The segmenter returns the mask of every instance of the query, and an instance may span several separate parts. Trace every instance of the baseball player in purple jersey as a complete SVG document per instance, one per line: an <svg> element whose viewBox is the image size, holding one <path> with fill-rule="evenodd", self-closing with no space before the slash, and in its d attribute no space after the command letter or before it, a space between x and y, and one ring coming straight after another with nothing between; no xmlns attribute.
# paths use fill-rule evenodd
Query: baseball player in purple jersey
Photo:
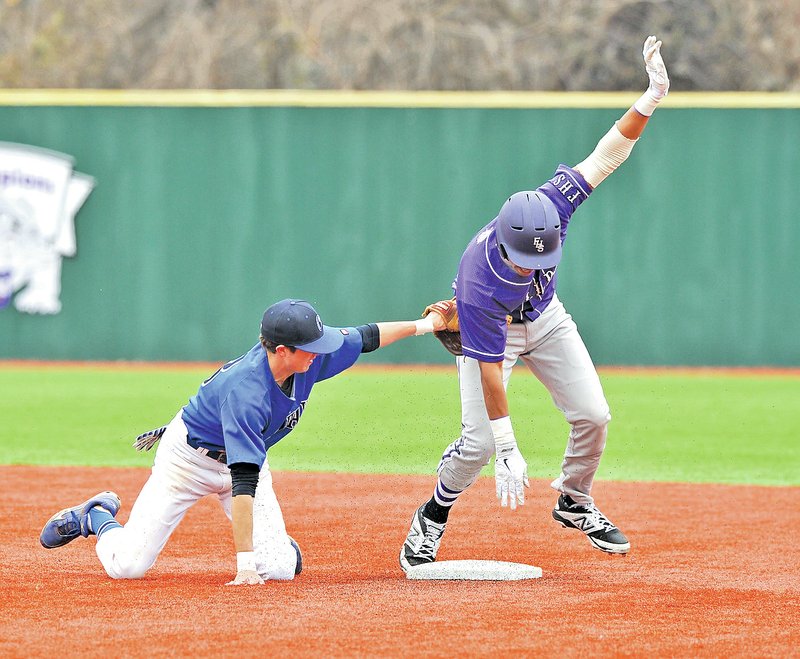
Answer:
<svg viewBox="0 0 800 659"><path fill-rule="evenodd" d="M596 506L590 490L605 446L610 413L596 370L573 321L556 295L557 270L571 217L593 190L627 158L660 100L668 93L669 81L660 52L661 42L651 35L644 43L643 54L650 87L602 138L588 158L573 167L559 165L551 179L533 191L516 192L504 203L497 217L479 231L463 252L454 286L463 353L457 360L462 408L462 435L446 449L437 470L438 478L432 498L415 511L409 532L399 555L402 569L435 560L451 507L495 454L496 492L502 506L524 504L524 488L528 486L527 465L517 445L509 413L506 389L514 364L520 359L546 387L571 427L560 474L550 485L560 493L552 515L558 523L584 532L593 546L608 553L627 553L631 547L627 538Z"/></svg>
<svg viewBox="0 0 800 659"><path fill-rule="evenodd" d="M266 451L293 430L305 410L313 385L351 367L360 355L409 336L422 334L443 328L443 318L433 312L421 320L377 323L351 328L334 328L323 325L314 308L307 301L287 299L270 306L262 316L260 341L245 354L227 363L202 383L198 391L167 426L137 437L137 448L150 448L160 440L151 475L139 495L124 527L115 520L121 499L111 491L102 492L77 506L60 511L47 521L39 538L45 548L61 547L79 536L97 535L96 552L109 577L120 579L140 579L152 565L188 509L205 495L215 494L232 524L237 566L236 576L228 585L259 584L268 579L291 580L303 568L299 545L287 534L281 510L274 493Z"/></svg>

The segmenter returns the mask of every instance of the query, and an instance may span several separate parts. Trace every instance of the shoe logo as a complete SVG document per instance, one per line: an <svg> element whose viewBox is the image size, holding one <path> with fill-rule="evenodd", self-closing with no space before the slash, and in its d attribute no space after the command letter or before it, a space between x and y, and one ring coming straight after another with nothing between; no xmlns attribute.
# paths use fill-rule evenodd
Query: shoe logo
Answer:
<svg viewBox="0 0 800 659"><path fill-rule="evenodd" d="M415 528L412 527L409 532L406 540L406 544L412 551L416 553L421 547L423 543L424 539L424 535L419 531Z"/></svg>
<svg viewBox="0 0 800 659"><path fill-rule="evenodd" d="M577 525L579 529L585 532L593 531L593 525L591 519L584 517L577 520Z"/></svg>
<svg viewBox="0 0 800 659"><path fill-rule="evenodd" d="M571 514L566 512L564 516L572 525L573 527L582 531L587 534L597 531L609 531L615 528L613 524L602 516L598 514Z"/></svg>

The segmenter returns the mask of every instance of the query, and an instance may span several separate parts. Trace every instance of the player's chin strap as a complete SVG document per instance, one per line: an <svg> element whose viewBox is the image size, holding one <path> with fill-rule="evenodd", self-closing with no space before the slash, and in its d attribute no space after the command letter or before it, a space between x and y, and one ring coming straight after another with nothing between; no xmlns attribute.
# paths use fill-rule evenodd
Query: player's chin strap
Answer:
<svg viewBox="0 0 800 659"><path fill-rule="evenodd" d="M158 442L166 430L167 426L164 426L141 434L137 437L132 446L139 451L148 451L152 449L154 445Z"/></svg>

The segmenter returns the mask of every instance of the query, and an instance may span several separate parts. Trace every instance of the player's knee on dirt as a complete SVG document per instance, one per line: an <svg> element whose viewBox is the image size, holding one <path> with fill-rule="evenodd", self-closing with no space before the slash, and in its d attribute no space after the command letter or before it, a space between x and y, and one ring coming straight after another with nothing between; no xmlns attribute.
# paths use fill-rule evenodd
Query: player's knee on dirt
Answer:
<svg viewBox="0 0 800 659"><path fill-rule="evenodd" d="M143 577L156 561L159 552L149 550L123 529L115 529L103 535L96 545L96 553L109 577L116 579L138 579Z"/></svg>
<svg viewBox="0 0 800 659"><path fill-rule="evenodd" d="M122 561L115 557L109 565L104 566L109 577L116 579L139 579L143 577L155 561L145 557L139 557L135 559Z"/></svg>
<svg viewBox="0 0 800 659"><path fill-rule="evenodd" d="M257 571L264 580L294 580L298 559L298 553L292 545L287 535L281 537L273 538L260 542L254 547Z"/></svg>

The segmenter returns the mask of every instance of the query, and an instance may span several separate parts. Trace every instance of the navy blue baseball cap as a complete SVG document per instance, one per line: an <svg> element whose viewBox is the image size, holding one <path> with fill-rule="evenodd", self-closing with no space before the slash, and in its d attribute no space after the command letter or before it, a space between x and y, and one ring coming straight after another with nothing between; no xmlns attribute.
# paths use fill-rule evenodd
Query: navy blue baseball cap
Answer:
<svg viewBox="0 0 800 659"><path fill-rule="evenodd" d="M343 333L338 329L323 325L319 315L308 301L296 299L284 299L270 306L264 313L261 324L261 337L276 344L296 347L307 352L318 354L329 354L339 349L344 341Z"/></svg>

